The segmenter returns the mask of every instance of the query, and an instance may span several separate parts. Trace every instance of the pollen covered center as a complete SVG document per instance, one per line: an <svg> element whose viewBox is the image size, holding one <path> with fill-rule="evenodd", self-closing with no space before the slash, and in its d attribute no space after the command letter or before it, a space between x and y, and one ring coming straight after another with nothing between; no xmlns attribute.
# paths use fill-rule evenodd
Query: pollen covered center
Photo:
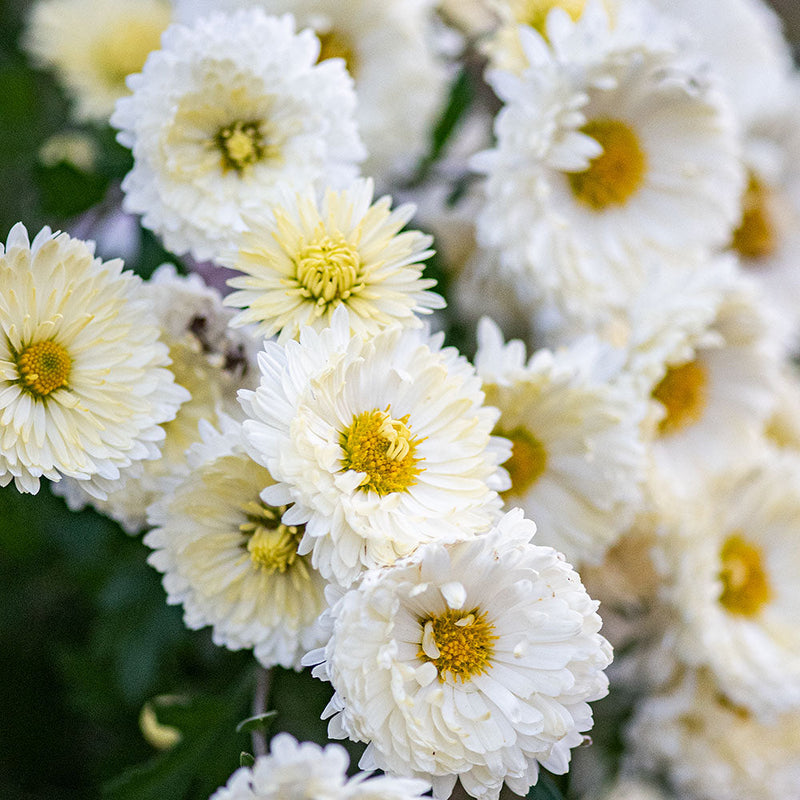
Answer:
<svg viewBox="0 0 800 800"><path fill-rule="evenodd" d="M340 445L343 452L342 471L351 470L366 473L359 488L374 491L381 495L404 491L416 483L417 476L422 473L423 467L417 465L422 459L415 455L416 448L421 440L414 437L408 425L408 414L398 420L391 417L388 406L386 411L375 409L354 415L351 425L340 434Z"/></svg>
<svg viewBox="0 0 800 800"><path fill-rule="evenodd" d="M525 428L518 427L508 432L500 430L495 431L495 435L504 437L512 441L512 453L510 457L503 465L508 472L511 479L511 487L503 495L522 495L536 483L547 468L547 452L541 441Z"/></svg>
<svg viewBox="0 0 800 800"><path fill-rule="evenodd" d="M588 122L579 131L596 140L603 149L602 153L591 160L589 166L584 171L567 173L567 177L571 188L577 200L598 212L610 206L624 205L641 187L646 169L646 158L637 135L625 122L610 118L599 118Z"/></svg>
<svg viewBox="0 0 800 800"><path fill-rule="evenodd" d="M339 233L330 235L320 230L314 240L304 245L294 258L296 269L296 277L302 296L315 302L322 310L329 304L345 300L365 287L361 277L361 260L358 250Z"/></svg>
<svg viewBox="0 0 800 800"><path fill-rule="evenodd" d="M354 49L350 40L346 35L334 29L331 29L325 32L318 32L317 35L320 41L320 51L317 62L320 63L331 58L340 58L344 60L347 69L351 76L355 77L358 67Z"/></svg>
<svg viewBox="0 0 800 800"><path fill-rule="evenodd" d="M297 555L297 548L304 531L304 526L287 526L280 520L287 507L274 507L266 505L260 501L251 501L243 505L242 509L248 521L239 525L239 530L247 537L246 548L255 567L269 574L286 572L290 567L303 564L303 559Z"/></svg>
<svg viewBox="0 0 800 800"><path fill-rule="evenodd" d="M249 167L259 162L265 157L267 150L261 122L257 120L244 121L238 120L219 129L214 138L214 142L221 154L222 167L224 172L235 171L240 175Z"/></svg>
<svg viewBox="0 0 800 800"><path fill-rule="evenodd" d="M664 435L673 434L690 426L701 418L706 404L708 378L706 369L696 360L676 366L668 367L666 374L653 390L651 394L653 398L662 404L666 410L666 414L659 424L659 434Z"/></svg>
<svg viewBox="0 0 800 800"><path fill-rule="evenodd" d="M494 643L498 638L494 633L494 627L487 619L487 613L476 608L468 611L448 609L443 613L420 620L422 635L418 657L434 664L438 672L438 678L442 683L446 678L447 672L451 674L454 680L464 681L489 671L494 651Z"/></svg>
<svg viewBox="0 0 800 800"><path fill-rule="evenodd" d="M552 9L561 7L575 22L579 19L585 7L586 0L514 0L512 7L513 19L519 24L528 25L538 31L546 39L546 19Z"/></svg>
<svg viewBox="0 0 800 800"><path fill-rule="evenodd" d="M54 391L66 385L70 376L72 361L66 349L52 340L47 340L27 346L16 358L17 368L22 386L32 394L41 397L45 397Z"/></svg>
<svg viewBox="0 0 800 800"><path fill-rule="evenodd" d="M720 604L731 614L749 617L755 617L770 600L771 592L764 567L761 552L758 547L745 540L739 532L735 532L727 538L720 552L721 568L719 575L723 588L719 598Z"/></svg>
<svg viewBox="0 0 800 800"><path fill-rule="evenodd" d="M776 251L777 239L773 223L772 199L769 190L751 173L742 203L743 207L742 217L739 226L733 233L732 246L739 254L748 259L757 259L770 256Z"/></svg>

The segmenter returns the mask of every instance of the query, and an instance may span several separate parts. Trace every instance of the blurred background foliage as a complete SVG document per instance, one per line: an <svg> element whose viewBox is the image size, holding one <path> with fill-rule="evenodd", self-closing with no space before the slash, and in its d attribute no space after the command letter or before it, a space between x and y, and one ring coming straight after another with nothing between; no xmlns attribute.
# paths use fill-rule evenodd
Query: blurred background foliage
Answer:
<svg viewBox="0 0 800 800"><path fill-rule="evenodd" d="M233 653L213 645L208 631L190 632L183 627L180 608L167 607L159 575L145 563L148 551L138 538L127 537L115 524L93 512L70 513L60 499L51 495L45 483L38 496L20 495L11 485L0 491L0 796L5 800L59 800L100 797L109 800L191 800L208 797L239 766L241 751L253 752L250 733L236 733L237 723L250 715L257 670L250 653ZM81 127L95 142L97 156L88 172L65 163L44 166L39 156L43 144L58 131L77 129L67 123L67 102L50 75L33 70L16 45L29 2L0 0L0 237L3 241L12 225L21 219L33 236L43 225L70 230L81 214L103 202L129 168L130 157L107 128ZM326 724L318 719L330 696L330 687L304 674L275 669L267 706L279 712L269 725L301 738L326 743ZM146 704L157 710L159 721L181 731L179 743L161 751L144 736L139 719ZM146 231L138 261L128 265L145 277L169 257ZM462 76L454 85L451 108L444 114L438 133L441 138L452 126L452 116L470 92ZM800 40L800 4L795 0L775 0L786 16L789 39ZM565 781L545 778L530 796L559 799ZM600 721L593 735L603 735L603 703L595 708ZM362 748L353 746L351 752L354 765Z"/></svg>

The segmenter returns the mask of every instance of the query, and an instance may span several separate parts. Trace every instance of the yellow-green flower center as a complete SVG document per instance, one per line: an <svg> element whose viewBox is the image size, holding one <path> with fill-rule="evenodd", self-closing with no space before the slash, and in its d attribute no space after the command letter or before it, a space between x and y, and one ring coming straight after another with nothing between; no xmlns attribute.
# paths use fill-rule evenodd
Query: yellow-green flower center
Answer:
<svg viewBox="0 0 800 800"><path fill-rule="evenodd" d="M343 452L342 471L351 470L366 473L359 488L366 490L372 490L381 495L404 491L416 483L417 476L424 470L418 464L422 459L415 456L416 447L422 441L414 437L408 425L408 414L399 419L393 419L387 411L375 409L354 415L351 425L340 434L340 444Z"/></svg>
<svg viewBox="0 0 800 800"><path fill-rule="evenodd" d="M51 339L27 346L16 358L16 363L21 384L27 391L38 397L45 397L54 391L66 385L70 376L72 361L66 349Z"/></svg>
<svg viewBox="0 0 800 800"><path fill-rule="evenodd" d="M304 531L304 526L288 526L280 521L287 507L271 507L259 501L249 501L242 509L248 520L239 526L239 531L247 536L246 548L255 567L270 574L277 572L283 574L291 567L302 563L302 558L297 555L297 548Z"/></svg>
<svg viewBox="0 0 800 800"><path fill-rule="evenodd" d="M314 240L304 245L294 259L296 270L296 277L302 296L313 301L323 310L328 304L342 302L365 287L361 278L361 262L358 250L339 233L330 235L320 230Z"/></svg>
<svg viewBox="0 0 800 800"><path fill-rule="evenodd" d="M108 86L121 91L125 91L125 80L128 75L140 72L150 52L159 49L161 34L169 23L169 12L165 9L164 15L150 20L130 18L118 24L98 40L92 52L93 63Z"/></svg>
<svg viewBox="0 0 800 800"><path fill-rule="evenodd" d="M659 423L659 434L664 435L673 434L690 426L701 418L706 405L707 387L707 370L695 360L680 365L668 367L666 374L651 392L652 397L664 406L666 413Z"/></svg>
<svg viewBox="0 0 800 800"><path fill-rule="evenodd" d="M318 59L318 63L331 58L342 58L350 75L355 77L358 66L354 49L350 40L347 36L336 30L332 29L323 33L317 33L320 43L320 53Z"/></svg>
<svg viewBox="0 0 800 800"><path fill-rule="evenodd" d="M772 199L768 190L752 173L743 199L743 211L740 224L733 234L732 247L746 259L758 259L772 255L777 247L776 234L773 225L771 203Z"/></svg>
<svg viewBox="0 0 800 800"><path fill-rule="evenodd" d="M719 602L729 613L749 617L755 617L770 600L771 592L764 567L761 552L757 546L745 540L739 532L735 532L726 539L720 552L721 566L719 576L724 588L719 597Z"/></svg>
<svg viewBox="0 0 800 800"><path fill-rule="evenodd" d="M447 673L451 674L454 680L466 681L477 675L488 672L494 652L494 643L498 638L494 632L494 627L487 619L487 613L476 608L468 611L448 609L441 614L428 617L420 620L422 635L418 657L435 665L440 681L445 681Z"/></svg>
<svg viewBox="0 0 800 800"><path fill-rule="evenodd" d="M221 154L222 167L224 172L235 171L240 175L249 167L263 159L267 150L262 129L262 123L257 120L244 121L238 120L218 130L214 138L214 142Z"/></svg>
<svg viewBox="0 0 800 800"><path fill-rule="evenodd" d="M558 7L566 11L573 20L577 21L583 12L587 0L512 0L512 11L515 21L519 24L529 25L539 32L546 39L546 19L551 10Z"/></svg>
<svg viewBox="0 0 800 800"><path fill-rule="evenodd" d="M595 210L600 211L612 206L624 205L638 190L642 185L646 169L646 158L637 135L627 124L619 120L608 118L599 118L586 123L579 131L596 140L603 149L601 154L592 159L585 171L567 173L569 184L577 200Z"/></svg>
<svg viewBox="0 0 800 800"><path fill-rule="evenodd" d="M504 492L505 496L520 496L529 490L538 480L545 471L547 466L547 452L541 441L525 428L518 427L508 432L500 430L495 431L495 435L504 437L512 441L512 453L510 457L503 465L508 472L511 479L511 488Z"/></svg>

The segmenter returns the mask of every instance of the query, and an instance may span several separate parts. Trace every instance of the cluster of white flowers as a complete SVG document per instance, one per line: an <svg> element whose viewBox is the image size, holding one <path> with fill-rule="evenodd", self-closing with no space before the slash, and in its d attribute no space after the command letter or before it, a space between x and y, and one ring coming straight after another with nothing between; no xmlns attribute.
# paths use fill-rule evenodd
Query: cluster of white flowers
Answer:
<svg viewBox="0 0 800 800"><path fill-rule="evenodd" d="M235 270L226 298L195 275L162 266L148 282L93 256L93 245L44 229L31 244L21 223L12 230L0 257L0 486L13 481L21 492L38 492L41 477L75 509L89 503L134 533L141 531L170 603L182 606L190 629L211 626L213 641L231 649L251 648L260 664L312 671L332 686L328 735L367 744L360 766L387 776L346 780L344 751L275 737L271 754L242 769L213 798L417 798L428 789L445 800L457 784L478 800L497 800L504 785L524 796L544 769L562 775L593 725L590 703L608 694L612 644L626 652L610 672L613 682L637 698L618 777L615 757L600 745L576 757L576 786L609 780L608 796L660 796L649 780L689 800L797 797L800 782L800 81L777 23L761 0L175 0L159 44L133 51L130 24L153 27L158 3L100 3L111 22L86 27L81 56L53 43L84 0L39 0L29 22L29 51L59 73L83 118L106 118L130 149L134 166L122 182L124 210L138 214L186 269ZM424 274L434 237L405 227L418 212L435 234L447 270L441 290L458 298L459 319ZM471 75L471 106L443 153L421 160L464 100L456 90ZM476 325L472 360L445 344L446 332ZM449 73L462 69L443 115Z"/></svg>

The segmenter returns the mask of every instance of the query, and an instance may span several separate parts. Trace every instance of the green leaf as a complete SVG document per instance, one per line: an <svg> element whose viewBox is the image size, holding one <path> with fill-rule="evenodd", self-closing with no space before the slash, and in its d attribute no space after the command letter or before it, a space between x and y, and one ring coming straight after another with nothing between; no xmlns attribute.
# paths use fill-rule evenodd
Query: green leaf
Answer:
<svg viewBox="0 0 800 800"><path fill-rule="evenodd" d="M268 711L261 714L249 717L243 720L236 725L236 733L250 733L257 730L265 730L271 725L271 721L277 716L278 711Z"/></svg>
<svg viewBox="0 0 800 800"><path fill-rule="evenodd" d="M248 752L242 751L240 755L240 767L252 767L255 763L255 757Z"/></svg>

